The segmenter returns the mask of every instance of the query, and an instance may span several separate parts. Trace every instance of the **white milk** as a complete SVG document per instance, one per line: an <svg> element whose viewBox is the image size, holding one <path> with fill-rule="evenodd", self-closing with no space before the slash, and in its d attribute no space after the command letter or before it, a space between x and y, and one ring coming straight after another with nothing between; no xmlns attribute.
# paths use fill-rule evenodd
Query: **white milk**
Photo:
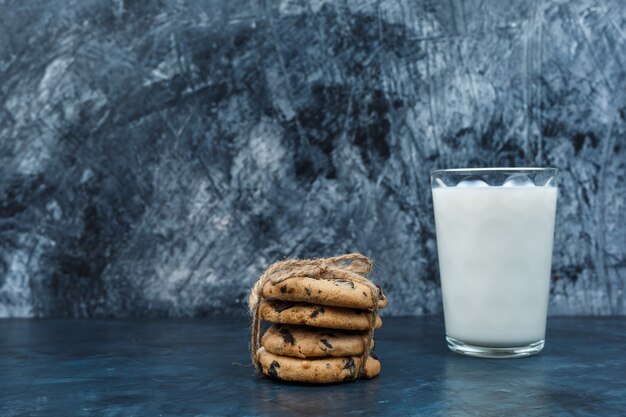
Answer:
<svg viewBox="0 0 626 417"><path fill-rule="evenodd" d="M557 191L555 187L491 187L433 188L434 209L446 331L447 335L474 345L490 347L522 346L544 339L547 313Z"/></svg>

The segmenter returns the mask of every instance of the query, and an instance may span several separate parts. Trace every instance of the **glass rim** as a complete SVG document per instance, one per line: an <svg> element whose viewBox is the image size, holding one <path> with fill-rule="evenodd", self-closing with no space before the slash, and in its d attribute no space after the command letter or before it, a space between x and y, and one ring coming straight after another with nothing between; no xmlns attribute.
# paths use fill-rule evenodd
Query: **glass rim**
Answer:
<svg viewBox="0 0 626 417"><path fill-rule="evenodd" d="M456 174L492 172L507 172L505 171L514 172L552 172L557 173L558 169L554 167L491 167L489 168L463 168L441 169L434 169L430 171L431 175L443 174L447 173Z"/></svg>

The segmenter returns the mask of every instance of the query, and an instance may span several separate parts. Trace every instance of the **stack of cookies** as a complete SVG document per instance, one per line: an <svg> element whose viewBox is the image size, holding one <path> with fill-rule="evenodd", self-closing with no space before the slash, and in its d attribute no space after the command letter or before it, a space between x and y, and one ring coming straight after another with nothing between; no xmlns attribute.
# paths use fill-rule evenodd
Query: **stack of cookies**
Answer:
<svg viewBox="0 0 626 417"><path fill-rule="evenodd" d="M376 287L362 277L356 280L302 276L295 276L276 282L268 280L259 286L260 297L257 301L258 327L260 333L260 319L272 323L260 339L260 346L253 343L256 364L263 374L280 380L313 383L332 383L355 380L360 377L371 378L380 373L381 365L373 350L373 329L381 328L382 322L376 311L387 306L387 300L380 287Z"/></svg>

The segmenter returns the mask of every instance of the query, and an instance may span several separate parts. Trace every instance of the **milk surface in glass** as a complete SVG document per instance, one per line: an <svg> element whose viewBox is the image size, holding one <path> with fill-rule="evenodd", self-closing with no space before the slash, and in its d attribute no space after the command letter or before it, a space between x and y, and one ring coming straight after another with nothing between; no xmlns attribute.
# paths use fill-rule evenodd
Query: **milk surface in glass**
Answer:
<svg viewBox="0 0 626 417"><path fill-rule="evenodd" d="M446 331L446 335L474 345L498 347L520 346L543 340L545 336L557 191L554 186L478 186L433 188L433 199Z"/></svg>

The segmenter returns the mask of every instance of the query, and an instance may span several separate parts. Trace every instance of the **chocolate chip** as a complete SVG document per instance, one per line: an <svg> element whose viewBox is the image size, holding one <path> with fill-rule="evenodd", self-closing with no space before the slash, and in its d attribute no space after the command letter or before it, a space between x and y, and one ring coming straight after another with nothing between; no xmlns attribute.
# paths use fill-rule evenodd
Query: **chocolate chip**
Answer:
<svg viewBox="0 0 626 417"><path fill-rule="evenodd" d="M287 292L287 287L288 286L284 285L280 287L280 292L284 294L285 293Z"/></svg>
<svg viewBox="0 0 626 417"><path fill-rule="evenodd" d="M277 361L273 361L270 366L268 370L268 375L273 378L278 378L278 373L276 369L276 368L280 368L280 365Z"/></svg>
<svg viewBox="0 0 626 417"><path fill-rule="evenodd" d="M366 292L362 292L363 295L367 297L367 296Z"/></svg>
<svg viewBox="0 0 626 417"><path fill-rule="evenodd" d="M345 362L344 369L346 369L351 370L355 368L355 363L353 358L352 357L348 357Z"/></svg>
<svg viewBox="0 0 626 417"><path fill-rule="evenodd" d="M320 313L324 313L325 312L325 308L321 306L319 306L310 314L310 318L314 318L318 316Z"/></svg>
<svg viewBox="0 0 626 417"><path fill-rule="evenodd" d="M333 347L332 345L327 339L323 338L319 340L327 347L332 349Z"/></svg>
<svg viewBox="0 0 626 417"><path fill-rule="evenodd" d="M311 291L309 287L306 287L305 290L306 295L309 296L311 295Z"/></svg>
<svg viewBox="0 0 626 417"><path fill-rule="evenodd" d="M293 307L296 304L284 301L280 301L275 303L274 303L273 307L276 312L281 312L288 309Z"/></svg>
<svg viewBox="0 0 626 417"><path fill-rule="evenodd" d="M292 345L295 345L295 340L293 336L289 331L288 329L282 329L281 328L280 333L285 343L288 343Z"/></svg>

